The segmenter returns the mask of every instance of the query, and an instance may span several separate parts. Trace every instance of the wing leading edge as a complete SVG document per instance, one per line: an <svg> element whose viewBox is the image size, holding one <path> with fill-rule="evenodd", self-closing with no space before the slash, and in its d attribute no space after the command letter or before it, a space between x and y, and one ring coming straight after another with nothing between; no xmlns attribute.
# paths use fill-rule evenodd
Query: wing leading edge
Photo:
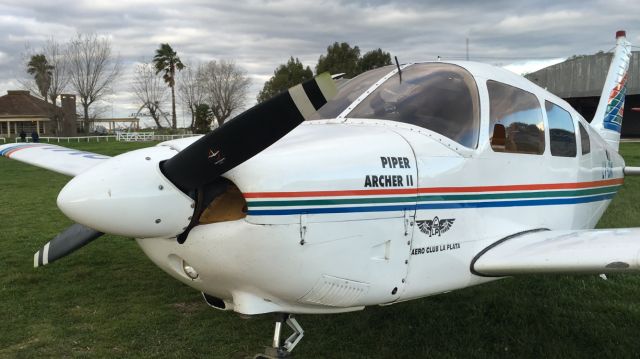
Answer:
<svg viewBox="0 0 640 359"><path fill-rule="evenodd" d="M6 157L70 176L75 176L102 162L111 157L98 154L63 147L55 145L40 143L15 143L15 144L0 145L0 156Z"/></svg>
<svg viewBox="0 0 640 359"><path fill-rule="evenodd" d="M525 232L504 238L488 247L477 255L471 263L471 270L474 274L492 277L539 273L573 273L594 274L618 272L640 272L640 228L622 228L620 229L586 230L561 230L556 231L542 230Z"/></svg>

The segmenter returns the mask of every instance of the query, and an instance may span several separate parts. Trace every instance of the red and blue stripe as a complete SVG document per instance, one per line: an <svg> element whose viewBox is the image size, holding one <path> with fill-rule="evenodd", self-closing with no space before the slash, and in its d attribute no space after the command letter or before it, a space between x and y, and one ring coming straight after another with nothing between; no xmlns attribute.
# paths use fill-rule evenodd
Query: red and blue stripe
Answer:
<svg viewBox="0 0 640 359"><path fill-rule="evenodd" d="M563 205L597 202L612 199L623 183L623 178L598 181L567 183L455 187L437 187L400 189L325 191L285 192L264 192L244 193L248 207L248 215L279 215L384 212L389 211L470 208L484 208Z"/></svg>

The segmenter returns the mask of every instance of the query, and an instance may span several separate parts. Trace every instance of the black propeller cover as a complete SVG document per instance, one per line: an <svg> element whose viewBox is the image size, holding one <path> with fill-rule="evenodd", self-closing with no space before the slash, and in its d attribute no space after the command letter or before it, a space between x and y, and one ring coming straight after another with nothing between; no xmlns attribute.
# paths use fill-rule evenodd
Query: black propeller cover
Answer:
<svg viewBox="0 0 640 359"><path fill-rule="evenodd" d="M213 181L222 174L251 158L279 140L309 117L335 95L336 90L331 77L326 73L281 93L266 101L255 106L223 124L222 126L201 138L170 159L161 163L161 169L165 176L185 193L189 193Z"/></svg>

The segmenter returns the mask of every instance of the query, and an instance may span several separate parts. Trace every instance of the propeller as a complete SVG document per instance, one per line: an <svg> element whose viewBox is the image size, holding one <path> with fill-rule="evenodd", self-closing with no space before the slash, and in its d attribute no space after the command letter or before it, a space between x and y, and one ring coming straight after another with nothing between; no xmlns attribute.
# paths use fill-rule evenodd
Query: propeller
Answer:
<svg viewBox="0 0 640 359"><path fill-rule="evenodd" d="M76 223L72 225L59 234L53 239L46 244L38 251L34 255L34 267L44 266L73 252L91 242L104 234L91 228Z"/></svg>
<svg viewBox="0 0 640 359"><path fill-rule="evenodd" d="M159 164L164 175L181 190L187 194L194 193L215 181L222 174L251 158L273 144L311 116L338 92L329 73L325 73L291 88L244 112L217 129L201 138L171 158ZM103 235L104 233L77 223L63 231L34 254L34 267L44 266L71 253ZM179 237L179 242L183 243L186 235L196 222L192 218L192 222Z"/></svg>
<svg viewBox="0 0 640 359"><path fill-rule="evenodd" d="M305 120L310 118L314 113L336 94L337 90L329 73L324 73L275 96L269 100L257 105L234 118L192 144L173 157L161 164L161 170L166 177L184 192L188 193L212 182L222 174L251 158L279 140Z"/></svg>

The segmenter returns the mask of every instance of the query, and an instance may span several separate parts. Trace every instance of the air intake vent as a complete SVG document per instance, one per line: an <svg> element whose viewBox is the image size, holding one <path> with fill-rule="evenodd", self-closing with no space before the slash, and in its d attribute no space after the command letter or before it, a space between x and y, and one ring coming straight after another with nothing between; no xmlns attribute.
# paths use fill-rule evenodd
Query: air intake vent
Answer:
<svg viewBox="0 0 640 359"><path fill-rule="evenodd" d="M299 300L300 302L339 307L348 307L357 305L359 299L365 295L369 289L369 283L358 282L346 279L324 275L316 284L311 291Z"/></svg>
<svg viewBox="0 0 640 359"><path fill-rule="evenodd" d="M202 293L203 297L205 301L208 305L217 309L224 310L228 309L227 308L225 302L221 299L207 294L203 292Z"/></svg>

